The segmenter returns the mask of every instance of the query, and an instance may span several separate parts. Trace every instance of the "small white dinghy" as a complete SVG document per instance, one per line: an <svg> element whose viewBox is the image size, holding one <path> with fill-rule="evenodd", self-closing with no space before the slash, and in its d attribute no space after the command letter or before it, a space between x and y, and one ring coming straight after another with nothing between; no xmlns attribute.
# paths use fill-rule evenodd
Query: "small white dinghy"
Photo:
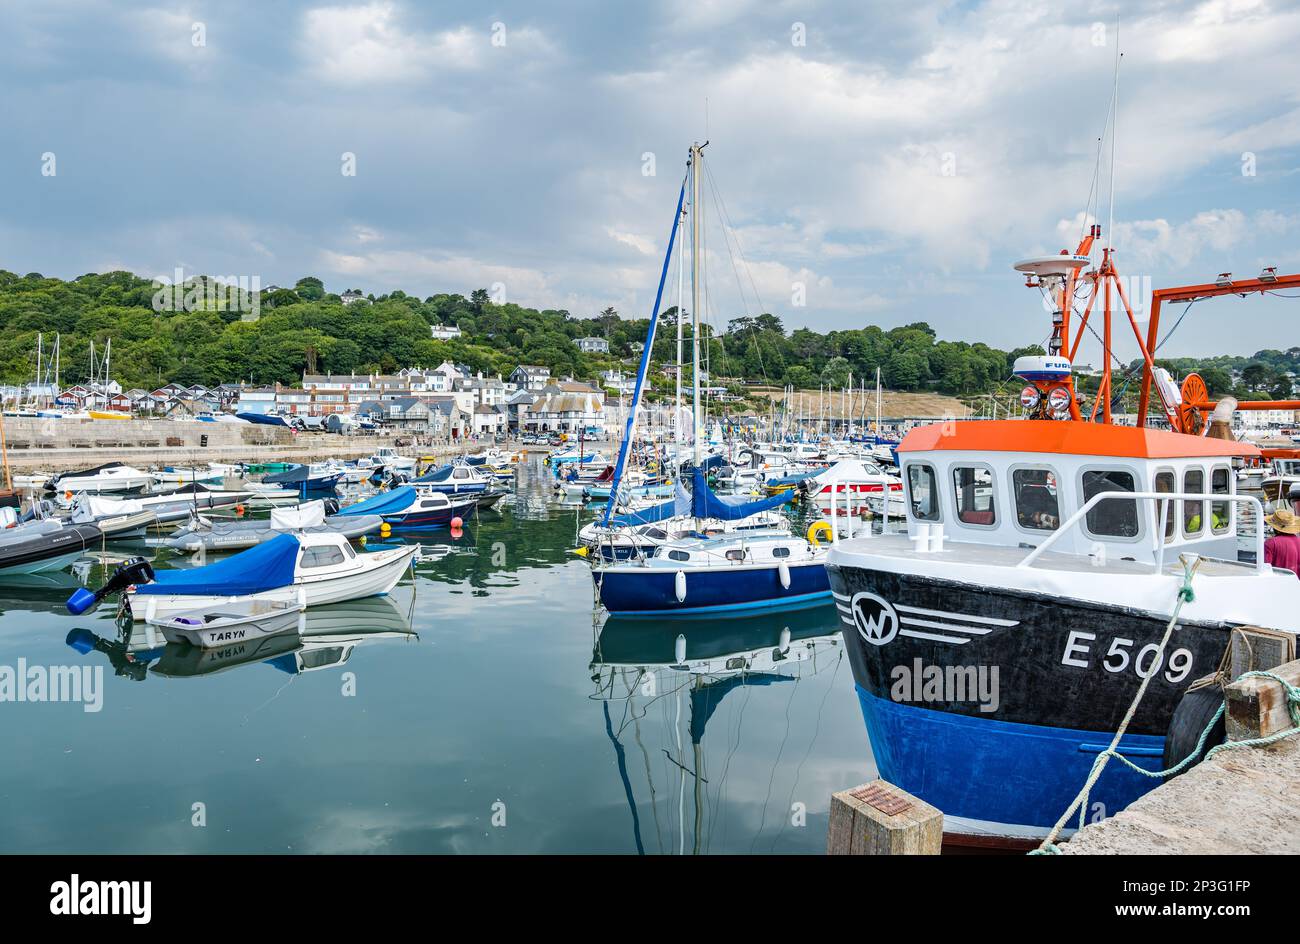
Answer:
<svg viewBox="0 0 1300 944"><path fill-rule="evenodd" d="M301 592L296 599L253 599L224 603L217 606L150 618L147 622L160 630L169 643L185 643L207 649L231 645L302 628L305 618L305 602Z"/></svg>

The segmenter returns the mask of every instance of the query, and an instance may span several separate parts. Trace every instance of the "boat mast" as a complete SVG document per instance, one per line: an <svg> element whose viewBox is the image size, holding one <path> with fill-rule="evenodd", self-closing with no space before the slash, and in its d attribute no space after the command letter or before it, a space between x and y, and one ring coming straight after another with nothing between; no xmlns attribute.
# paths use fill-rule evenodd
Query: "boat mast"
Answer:
<svg viewBox="0 0 1300 944"><path fill-rule="evenodd" d="M700 268L701 204L700 200L702 155L703 145L696 143L691 146L691 173L692 195L690 204L692 229L692 289L693 355L693 463L698 467L702 458L702 428L700 406L700 335L701 329L700 306Z"/></svg>
<svg viewBox="0 0 1300 944"><path fill-rule="evenodd" d="M683 432L681 420L682 400L683 342L684 278L684 255L679 248L678 253L678 297L676 317L676 360L675 383L674 439L677 447L677 461L680 461L683 442ZM687 212L683 208L682 215Z"/></svg>

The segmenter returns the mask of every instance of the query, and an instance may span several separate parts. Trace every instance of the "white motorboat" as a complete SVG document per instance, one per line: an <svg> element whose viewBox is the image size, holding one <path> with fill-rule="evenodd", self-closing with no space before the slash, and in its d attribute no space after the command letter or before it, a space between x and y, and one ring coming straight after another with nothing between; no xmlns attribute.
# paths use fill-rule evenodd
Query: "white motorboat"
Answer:
<svg viewBox="0 0 1300 944"><path fill-rule="evenodd" d="M399 455L392 447L383 447L370 457L372 466L381 466L390 471L395 471L407 474L414 473L418 463L417 458Z"/></svg>
<svg viewBox="0 0 1300 944"><path fill-rule="evenodd" d="M283 600L290 593L302 590L304 605L310 606L386 594L397 584L419 547L415 545L359 554L344 536L336 533L286 533L221 561L199 567L158 572L152 582L131 587L126 592L132 611L147 620L203 609L217 608L236 601L262 599Z"/></svg>
<svg viewBox="0 0 1300 944"><path fill-rule="evenodd" d="M75 494L84 492L97 493L125 493L143 490L152 485L155 480L151 474L115 461L92 469L71 473L66 473L56 476L48 482L46 487L58 493L66 501L70 501Z"/></svg>

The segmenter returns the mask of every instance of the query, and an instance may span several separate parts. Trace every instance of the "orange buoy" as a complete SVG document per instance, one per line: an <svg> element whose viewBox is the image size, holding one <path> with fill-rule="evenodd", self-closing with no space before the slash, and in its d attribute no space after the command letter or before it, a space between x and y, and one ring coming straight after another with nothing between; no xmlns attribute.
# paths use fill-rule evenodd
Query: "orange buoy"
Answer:
<svg viewBox="0 0 1300 944"><path fill-rule="evenodd" d="M450 526L454 530L460 530L463 526L463 521L461 517L457 516L451 519Z"/></svg>
<svg viewBox="0 0 1300 944"><path fill-rule="evenodd" d="M241 504L237 504L234 506L234 510L236 517L242 517L245 513L245 507Z"/></svg>

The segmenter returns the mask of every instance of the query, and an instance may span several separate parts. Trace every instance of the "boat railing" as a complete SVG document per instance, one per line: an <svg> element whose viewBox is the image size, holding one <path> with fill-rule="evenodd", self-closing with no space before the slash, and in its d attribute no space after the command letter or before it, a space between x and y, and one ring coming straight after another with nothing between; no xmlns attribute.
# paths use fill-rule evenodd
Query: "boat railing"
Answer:
<svg viewBox="0 0 1300 944"><path fill-rule="evenodd" d="M1247 504L1253 508L1256 522L1264 521L1263 506L1257 497L1249 495L1216 493L1103 491L1090 498L1041 544L1031 550L1017 566L1030 567L1068 532L1073 530L1099 503L1110 500L1133 501L1160 501L1158 537L1165 535L1171 504L1176 501L1188 501L1217 503L1230 502ZM1263 527L1257 527L1255 537L1256 552L1254 569L1261 575L1270 570L1265 561ZM1160 538L1153 571L1160 574L1164 570L1166 541Z"/></svg>

